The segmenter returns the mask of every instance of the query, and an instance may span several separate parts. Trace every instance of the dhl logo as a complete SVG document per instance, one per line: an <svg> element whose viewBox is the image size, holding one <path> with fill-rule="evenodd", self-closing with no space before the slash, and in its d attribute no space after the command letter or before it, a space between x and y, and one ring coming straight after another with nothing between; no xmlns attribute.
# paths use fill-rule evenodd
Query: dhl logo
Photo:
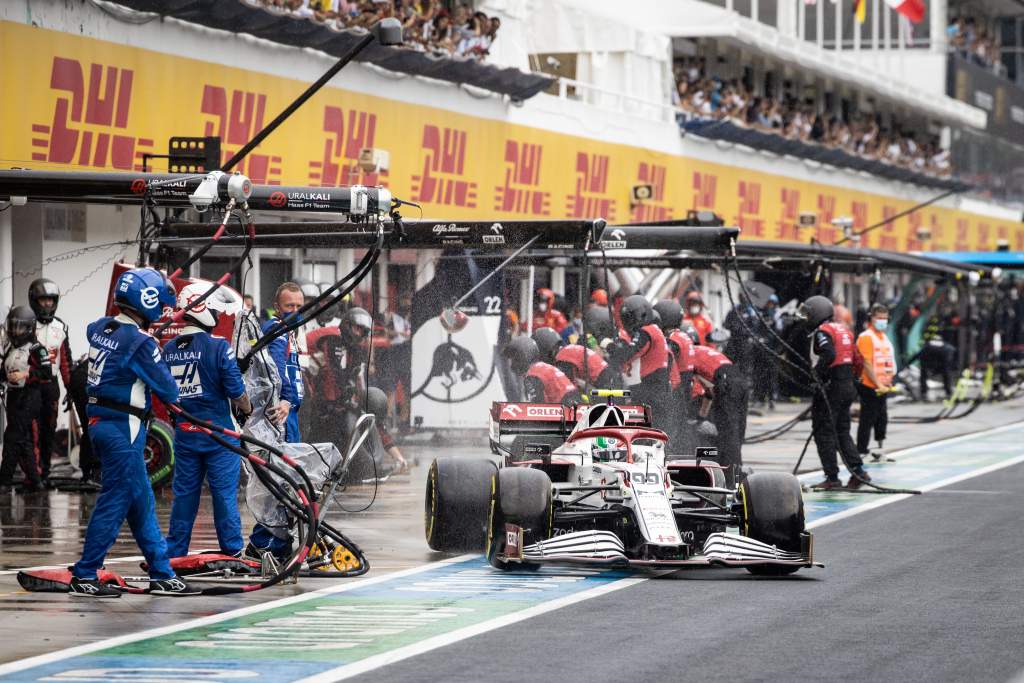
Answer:
<svg viewBox="0 0 1024 683"><path fill-rule="evenodd" d="M923 227L924 221L924 215L919 211L914 211L907 216L910 230L906 233L905 244L905 251L921 251L923 248L923 243L918 237L918 231Z"/></svg>
<svg viewBox="0 0 1024 683"><path fill-rule="evenodd" d="M694 172L692 181L693 197L693 204L692 208L695 210L714 210L715 206L716 194L717 177L712 174L699 172Z"/></svg>
<svg viewBox="0 0 1024 683"><path fill-rule="evenodd" d="M746 238L754 237L764 238L765 234L764 220L760 218L761 184L748 181L739 181L739 211L735 220Z"/></svg>
<svg viewBox="0 0 1024 683"><path fill-rule="evenodd" d="M467 135L466 131L429 125L424 125L421 146L423 153L423 172L412 176L413 201L475 208L477 204L477 183L463 179L465 161L467 149Z"/></svg>
<svg viewBox="0 0 1024 683"><path fill-rule="evenodd" d="M836 199L834 195L818 194L817 199L817 240L823 244L829 245L833 244L838 240L836 227L832 225L832 221L835 217Z"/></svg>
<svg viewBox="0 0 1024 683"><path fill-rule="evenodd" d="M375 186L383 184L383 177L387 175L387 171L377 172L364 172L356 165L361 149L374 147L377 122L377 115L363 111L350 110L346 113L339 106L324 106L322 130L326 135L323 140L323 154L320 160L310 160L308 176L311 185L328 187L357 184Z"/></svg>
<svg viewBox="0 0 1024 683"><path fill-rule="evenodd" d="M859 201L853 201L851 204L852 229L856 232L863 231L868 225L868 206L867 202ZM861 237L860 246L867 247L871 237L872 233L867 233Z"/></svg>
<svg viewBox="0 0 1024 683"><path fill-rule="evenodd" d="M897 210L894 206L887 205L882 206L882 218L885 222L880 231L878 248L885 250L897 250L898 246L898 239L896 235L895 220L888 220L897 214Z"/></svg>
<svg viewBox="0 0 1024 683"><path fill-rule="evenodd" d="M776 224L776 235L779 239L799 241L800 237L798 224L800 195L799 190L788 188L781 188L781 215Z"/></svg>
<svg viewBox="0 0 1024 683"><path fill-rule="evenodd" d="M955 240L954 251L966 251L970 250L970 246L968 238L969 228L969 222L967 219L959 218L956 220L955 235Z"/></svg>
<svg viewBox="0 0 1024 683"><path fill-rule="evenodd" d="M540 175L543 145L507 140L505 144L504 163L505 161L504 183L495 188L494 210L498 211L521 214L546 216L550 215L550 192L540 190Z"/></svg>
<svg viewBox="0 0 1024 683"><path fill-rule="evenodd" d="M238 149L243 146L263 128L266 105L266 94L234 90L229 93L225 88L207 84L203 90L200 111L205 117L205 136L219 136L222 141L222 161L227 161ZM255 184L281 185L281 157L253 151L233 169L248 175Z"/></svg>
<svg viewBox="0 0 1024 683"><path fill-rule="evenodd" d="M609 155L591 154L579 151L576 156L576 174L575 191L567 197L567 212L570 218L583 218L602 217L612 222L616 219L616 200L606 196L608 183L610 160Z"/></svg>
<svg viewBox="0 0 1024 683"><path fill-rule="evenodd" d="M667 167L663 165L650 164L645 162L639 162L637 176L638 184L646 184L651 186L652 190L651 200L640 203L633 207L631 219L635 222L670 220L673 214L672 207L663 205L667 180Z"/></svg>
<svg viewBox="0 0 1024 683"><path fill-rule="evenodd" d="M32 153L32 160L53 163L125 170L142 170L141 160L144 152L152 152L153 140L124 134L128 124L134 78L134 70L90 63L87 75L81 61L55 56L51 65L50 87L57 95L50 124L37 123L32 125L32 146L40 150Z"/></svg>

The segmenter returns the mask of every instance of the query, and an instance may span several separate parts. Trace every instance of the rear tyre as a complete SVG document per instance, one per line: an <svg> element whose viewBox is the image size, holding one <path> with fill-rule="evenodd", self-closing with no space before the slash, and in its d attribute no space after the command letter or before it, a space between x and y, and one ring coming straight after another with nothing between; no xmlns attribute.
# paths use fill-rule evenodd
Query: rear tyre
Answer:
<svg viewBox="0 0 1024 683"><path fill-rule="evenodd" d="M444 552L480 552L486 545L488 512L490 505L491 480L496 470L495 464L489 460L449 457L435 459L428 473L425 501L425 531L427 543L432 550Z"/></svg>
<svg viewBox="0 0 1024 683"><path fill-rule="evenodd" d="M488 562L494 567L504 570L520 569L535 570L540 566L532 563L508 562L497 558L505 549L505 524L514 524L523 528L523 546L551 538L553 507L551 480L545 472L528 468L510 467L499 469L492 478L486 552Z"/></svg>
<svg viewBox="0 0 1024 683"><path fill-rule="evenodd" d="M742 506L741 532L746 536L786 551L797 552L801 551L801 534L805 529L805 522L801 487L796 477L787 473L773 472L751 474L737 486L737 497ZM779 576L791 574L798 570L798 566L761 565L747 568L750 573L762 576Z"/></svg>
<svg viewBox="0 0 1024 683"><path fill-rule="evenodd" d="M150 424L147 434L144 456L150 483L154 490L159 489L172 482L174 462L174 430L168 423L154 418Z"/></svg>

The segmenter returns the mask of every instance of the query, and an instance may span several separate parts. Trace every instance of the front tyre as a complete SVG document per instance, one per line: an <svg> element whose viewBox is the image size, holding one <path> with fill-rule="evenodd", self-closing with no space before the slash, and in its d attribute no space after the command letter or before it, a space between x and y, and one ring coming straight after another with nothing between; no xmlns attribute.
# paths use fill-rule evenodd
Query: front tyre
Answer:
<svg viewBox="0 0 1024 683"><path fill-rule="evenodd" d="M737 486L737 501L742 504L741 534L786 551L801 552L801 535L805 528L804 508L800 484L796 477L788 473L773 472L751 474ZM780 576L793 573L798 570L799 566L758 565L747 568L750 573L762 576Z"/></svg>
<svg viewBox="0 0 1024 683"><path fill-rule="evenodd" d="M427 542L432 550L444 552L480 552L486 544L488 511L490 506L491 479L497 468L491 460L471 458L443 457L435 460L428 471L425 500L425 533Z"/></svg>
<svg viewBox="0 0 1024 683"><path fill-rule="evenodd" d="M537 564L521 562L508 562L497 557L505 551L505 524L513 524L523 528L523 546L550 538L552 530L553 505L551 480L545 472L528 468L511 467L499 469L492 477L486 553L488 562L497 569L508 570L518 568L532 570L538 568Z"/></svg>

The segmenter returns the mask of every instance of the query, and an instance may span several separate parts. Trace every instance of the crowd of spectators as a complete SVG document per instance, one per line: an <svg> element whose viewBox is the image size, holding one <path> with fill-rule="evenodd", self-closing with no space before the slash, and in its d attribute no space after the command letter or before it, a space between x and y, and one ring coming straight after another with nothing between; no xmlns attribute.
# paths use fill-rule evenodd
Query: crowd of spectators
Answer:
<svg viewBox="0 0 1024 683"><path fill-rule="evenodd" d="M959 54L964 58L982 67L987 68L999 75L1005 76L1005 67L1000 60L1000 48L999 43L993 32L987 29L972 17L958 17L947 28L947 37L949 50Z"/></svg>
<svg viewBox="0 0 1024 683"><path fill-rule="evenodd" d="M436 0L242 0L247 3L319 22L338 30L356 27L367 27L384 18L395 17L402 23L405 47L441 56L456 56L480 60L486 57L500 27L500 19L472 9L469 4Z"/></svg>
<svg viewBox="0 0 1024 683"><path fill-rule="evenodd" d="M806 102L788 94L780 98L754 94L749 85L738 79L729 80L707 75L703 58L677 60L674 66L677 86L673 102L679 109L696 118L726 119L737 125L781 135L789 139L842 149L851 154L934 175L948 175L950 171L949 152L940 148L936 136L907 133L896 127L884 128L876 117L866 114L854 114L848 117L819 111L812 102Z"/></svg>

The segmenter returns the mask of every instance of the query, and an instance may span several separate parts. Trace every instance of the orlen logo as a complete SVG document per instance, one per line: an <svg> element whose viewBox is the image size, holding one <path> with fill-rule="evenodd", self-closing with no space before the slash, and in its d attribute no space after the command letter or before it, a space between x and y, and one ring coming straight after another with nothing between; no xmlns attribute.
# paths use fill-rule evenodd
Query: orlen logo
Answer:
<svg viewBox="0 0 1024 683"><path fill-rule="evenodd" d="M517 405L513 404L509 404L505 405L502 411L502 417L516 418L523 410Z"/></svg>
<svg viewBox="0 0 1024 683"><path fill-rule="evenodd" d="M287 203L287 197L282 191L275 191L268 197L268 204L273 207L278 208L285 206Z"/></svg>
<svg viewBox="0 0 1024 683"><path fill-rule="evenodd" d="M527 417L549 418L553 417L560 418L563 416L563 410L561 407L553 406L529 406L527 409Z"/></svg>
<svg viewBox="0 0 1024 683"><path fill-rule="evenodd" d="M131 192L136 195L141 195L145 192L146 188L146 181L140 178L132 181L130 188Z"/></svg>

